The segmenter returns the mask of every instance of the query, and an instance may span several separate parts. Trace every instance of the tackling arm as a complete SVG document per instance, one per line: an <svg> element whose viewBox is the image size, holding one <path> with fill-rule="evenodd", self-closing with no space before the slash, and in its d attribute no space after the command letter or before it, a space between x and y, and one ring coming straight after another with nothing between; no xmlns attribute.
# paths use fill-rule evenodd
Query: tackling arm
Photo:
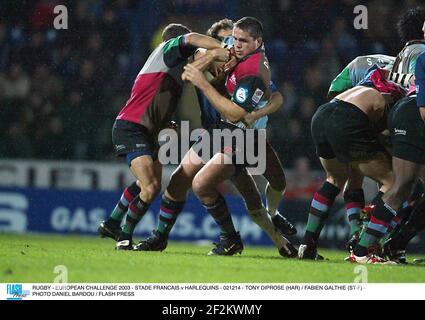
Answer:
<svg viewBox="0 0 425 320"><path fill-rule="evenodd" d="M182 80L193 82L191 83L203 91L203 92L210 102L214 107L221 115L227 119L232 122L237 122L241 120L247 113L244 109L240 107L228 99L222 96L206 79L203 73L192 65L189 64L184 67L184 72L182 76Z"/></svg>

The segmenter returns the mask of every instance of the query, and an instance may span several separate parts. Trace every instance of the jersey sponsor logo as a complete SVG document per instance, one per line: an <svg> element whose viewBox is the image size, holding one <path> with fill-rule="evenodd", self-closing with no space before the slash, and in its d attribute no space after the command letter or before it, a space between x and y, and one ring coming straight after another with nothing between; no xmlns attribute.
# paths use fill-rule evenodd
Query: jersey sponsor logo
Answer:
<svg viewBox="0 0 425 320"><path fill-rule="evenodd" d="M264 92L258 88L257 88L254 93L252 99L252 101L256 104L258 104L260 101L264 94Z"/></svg>
<svg viewBox="0 0 425 320"><path fill-rule="evenodd" d="M394 132L394 134L397 135L402 135L406 136L407 135L407 131L406 130L396 129L395 127Z"/></svg>
<svg viewBox="0 0 425 320"><path fill-rule="evenodd" d="M248 96L248 89L243 87L241 87L236 91L235 98L236 96L236 101L240 103L244 103L247 100Z"/></svg>
<svg viewBox="0 0 425 320"><path fill-rule="evenodd" d="M236 85L236 78L235 74L232 74L229 80L230 80L231 83Z"/></svg>

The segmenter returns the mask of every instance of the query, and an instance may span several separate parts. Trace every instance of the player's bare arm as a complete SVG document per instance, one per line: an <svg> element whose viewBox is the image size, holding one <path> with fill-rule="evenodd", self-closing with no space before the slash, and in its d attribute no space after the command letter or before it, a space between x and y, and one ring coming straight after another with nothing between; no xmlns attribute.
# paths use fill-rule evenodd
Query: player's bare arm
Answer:
<svg viewBox="0 0 425 320"><path fill-rule="evenodd" d="M273 113L279 110L282 106L284 101L281 93L276 91L272 93L270 98L268 102L265 107L259 109L251 112L244 116L243 121L247 126L249 126L255 122L257 120L265 116Z"/></svg>
<svg viewBox="0 0 425 320"><path fill-rule="evenodd" d="M190 81L194 85L203 91L203 92L211 103L221 115L227 119L232 122L237 122L241 120L247 113L245 110L223 96L208 82L203 73L192 65L189 64L184 67L184 72L181 78L186 81Z"/></svg>
<svg viewBox="0 0 425 320"><path fill-rule="evenodd" d="M216 61L225 62L229 60L230 53L228 49L224 48L216 48L218 49L213 49L202 52L197 53L195 57L195 61L191 63L195 68L199 70L204 71L208 68Z"/></svg>

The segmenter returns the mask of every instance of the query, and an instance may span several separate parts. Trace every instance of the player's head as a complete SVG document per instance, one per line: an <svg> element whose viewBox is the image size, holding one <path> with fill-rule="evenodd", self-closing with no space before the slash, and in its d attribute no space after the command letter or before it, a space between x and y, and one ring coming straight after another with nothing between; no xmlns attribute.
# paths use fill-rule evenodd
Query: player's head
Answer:
<svg viewBox="0 0 425 320"><path fill-rule="evenodd" d="M413 40L421 40L425 38L425 8L419 8L410 9L405 13L403 15L400 19L397 24L398 33L404 43Z"/></svg>
<svg viewBox="0 0 425 320"><path fill-rule="evenodd" d="M229 36L232 34L233 26L233 21L229 19L226 18L216 22L208 29L206 34L209 36L214 38L220 41L223 41L225 37Z"/></svg>
<svg viewBox="0 0 425 320"><path fill-rule="evenodd" d="M164 28L162 35L162 40L164 41L168 41L168 40L179 36L185 34L192 32L189 28L181 24L171 23Z"/></svg>
<svg viewBox="0 0 425 320"><path fill-rule="evenodd" d="M254 51L262 45L263 27L261 22L255 18L251 17L245 17L235 22L232 34L234 39L234 47L237 58L241 58L245 56Z"/></svg>

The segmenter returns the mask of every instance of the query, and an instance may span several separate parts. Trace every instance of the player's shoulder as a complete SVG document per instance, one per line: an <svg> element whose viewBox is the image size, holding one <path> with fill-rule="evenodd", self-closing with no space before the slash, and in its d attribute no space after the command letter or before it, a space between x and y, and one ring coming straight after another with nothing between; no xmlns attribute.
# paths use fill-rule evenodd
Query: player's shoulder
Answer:
<svg viewBox="0 0 425 320"><path fill-rule="evenodd" d="M237 65L237 71L239 78L247 76L256 76L260 77L262 72L263 68L269 69L269 66L268 61L264 53L264 51L259 51L252 54Z"/></svg>

